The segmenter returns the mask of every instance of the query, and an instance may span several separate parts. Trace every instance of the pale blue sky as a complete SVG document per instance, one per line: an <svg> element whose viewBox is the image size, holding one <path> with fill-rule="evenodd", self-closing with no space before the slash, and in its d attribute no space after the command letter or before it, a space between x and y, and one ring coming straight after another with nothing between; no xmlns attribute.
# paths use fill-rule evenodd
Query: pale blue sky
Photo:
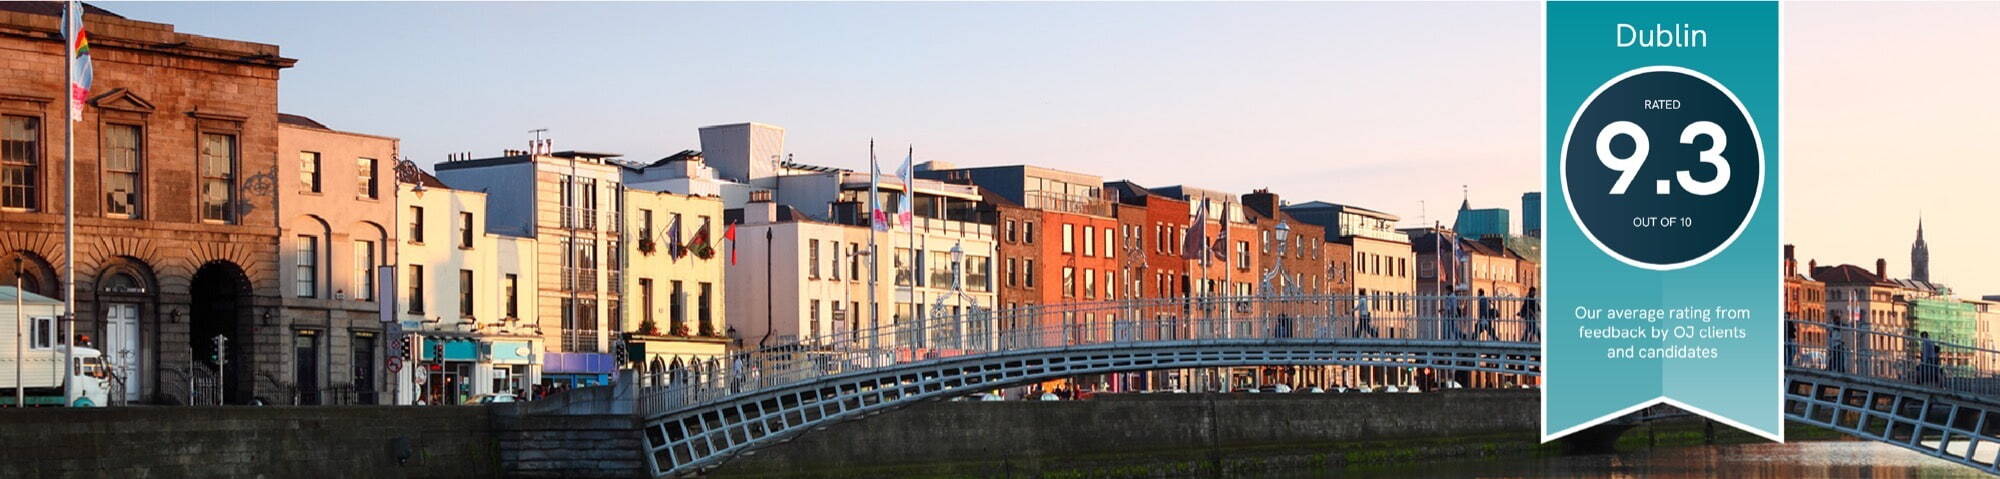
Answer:
<svg viewBox="0 0 2000 479"><path fill-rule="evenodd" d="M646 160L697 147L697 126L755 120L787 127L789 150L802 162L863 169L870 136L895 152L914 142L919 160L943 160L965 165L1029 163L1157 185L1183 184L1241 192L1265 186L1294 201L1320 199L1384 209L1416 221L1422 200L1431 218L1448 222L1463 184L1471 184L1474 205L1518 209L1520 193L1539 189L1540 7L1535 3L1341 4L1082 4L241 3L104 3L100 5L132 18L170 23L189 33L278 44L299 65L283 73L280 110L313 117L337 129L400 137L407 156L426 165L460 150L484 156L523 146L533 128L549 128L558 149L607 150Z"/></svg>

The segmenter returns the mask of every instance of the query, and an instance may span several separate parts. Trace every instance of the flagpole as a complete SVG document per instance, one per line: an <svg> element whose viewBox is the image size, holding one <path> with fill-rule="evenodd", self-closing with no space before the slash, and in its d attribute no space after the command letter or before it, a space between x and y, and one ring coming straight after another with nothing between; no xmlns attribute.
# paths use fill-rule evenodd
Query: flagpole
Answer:
<svg viewBox="0 0 2000 479"><path fill-rule="evenodd" d="M923 274L916 266L921 263L919 257L922 253L918 246L915 222L914 194L913 145L910 145L906 153L906 159L903 165L904 172L908 175L900 178L903 184L904 194L902 207L911 210L911 217L906 223L912 257L910 264L912 270L909 291L912 307L912 319L918 319L917 338L913 338L916 344L923 345L927 338L925 330L921 327L924 323L921 319L925 314L923 307L924 303L917 288L918 282L918 275Z"/></svg>
<svg viewBox="0 0 2000 479"><path fill-rule="evenodd" d="M65 313L63 318L64 326L65 361L64 372L64 405L68 406L74 399L76 386L70 378L74 376L74 368L75 264L75 223L74 192L75 188L74 133L74 123L78 120L77 101L75 88L77 39L82 27L82 15L79 2L68 2L66 21L69 30L64 37L66 64L65 96L70 98L70 108L66 110L65 131L65 238L64 293Z"/></svg>
<svg viewBox="0 0 2000 479"><path fill-rule="evenodd" d="M879 253L877 243L877 233L879 228L876 224L876 213L880 211L879 198L879 168L874 149L874 141L871 137L869 145L871 176L869 195L869 257L870 261L869 290L869 325L871 345L877 344L879 312ZM857 325L862 323L856 321Z"/></svg>

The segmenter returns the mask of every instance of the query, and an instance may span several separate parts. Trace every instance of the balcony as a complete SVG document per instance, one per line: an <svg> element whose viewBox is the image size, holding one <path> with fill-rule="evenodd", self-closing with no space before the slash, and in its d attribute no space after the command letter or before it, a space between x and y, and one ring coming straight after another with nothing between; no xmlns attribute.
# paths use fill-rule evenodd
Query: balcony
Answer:
<svg viewBox="0 0 2000 479"><path fill-rule="evenodd" d="M562 291L598 292L597 270L593 268L564 268L562 276Z"/></svg>
<svg viewBox="0 0 2000 479"><path fill-rule="evenodd" d="M577 329L565 328L562 332L561 344L563 352L588 352L595 353L602 352L598 341L599 331L592 329Z"/></svg>
<svg viewBox="0 0 2000 479"><path fill-rule="evenodd" d="M595 209L590 209L568 206L561 208L562 214L562 228L569 229L595 230L599 221L599 211Z"/></svg>

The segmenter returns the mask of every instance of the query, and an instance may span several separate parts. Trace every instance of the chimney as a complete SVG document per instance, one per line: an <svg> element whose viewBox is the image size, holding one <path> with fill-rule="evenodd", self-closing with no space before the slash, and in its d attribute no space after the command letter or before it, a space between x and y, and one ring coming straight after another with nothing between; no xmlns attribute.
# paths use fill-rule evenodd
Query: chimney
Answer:
<svg viewBox="0 0 2000 479"><path fill-rule="evenodd" d="M1796 263L1794 254L1795 250L1795 246L1791 244L1787 244L1783 246L1783 262L1786 276L1797 276Z"/></svg>
<svg viewBox="0 0 2000 479"><path fill-rule="evenodd" d="M1817 268L1816 259L1812 260L1809 260L1808 264L1807 273L1810 274L1814 273Z"/></svg>
<svg viewBox="0 0 2000 479"><path fill-rule="evenodd" d="M1886 272L1886 260L1879 257L1876 262L1875 273L1878 278L1884 280L1888 279Z"/></svg>
<svg viewBox="0 0 2000 479"><path fill-rule="evenodd" d="M1259 215L1268 218L1276 218L1277 209L1280 202L1278 195L1272 193L1265 189L1258 189L1249 194L1243 195L1242 199L1244 208L1255 212Z"/></svg>

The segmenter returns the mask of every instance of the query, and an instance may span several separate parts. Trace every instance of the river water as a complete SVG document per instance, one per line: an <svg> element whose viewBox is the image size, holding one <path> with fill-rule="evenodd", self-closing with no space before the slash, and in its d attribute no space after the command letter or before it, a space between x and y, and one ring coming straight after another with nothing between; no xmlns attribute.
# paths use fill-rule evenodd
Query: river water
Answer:
<svg viewBox="0 0 2000 479"><path fill-rule="evenodd" d="M1501 457L1433 462L1382 467L1355 467L1317 471L1298 471L1277 476L1291 478L1326 477L1399 478L1412 477L1489 478L1533 477L1716 477L1777 478L1856 477L1879 478L1978 478L1989 477L1971 468L1886 444L1855 441L1827 441L1667 448L1612 454L1529 457Z"/></svg>

